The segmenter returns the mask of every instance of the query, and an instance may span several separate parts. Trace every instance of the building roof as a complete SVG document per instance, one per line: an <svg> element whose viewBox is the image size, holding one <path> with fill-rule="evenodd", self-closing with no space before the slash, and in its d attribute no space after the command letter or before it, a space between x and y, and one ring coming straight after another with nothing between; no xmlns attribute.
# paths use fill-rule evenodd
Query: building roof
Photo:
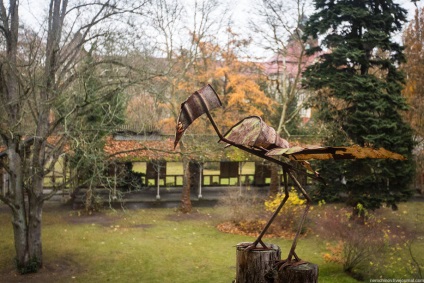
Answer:
<svg viewBox="0 0 424 283"><path fill-rule="evenodd" d="M300 44L304 44L302 41L302 43L298 40L291 40L288 44L286 49L282 52L274 55L263 64L264 68L264 73L271 76L274 75L278 75L283 74L285 70L287 78L294 78L299 72L299 66L301 69L301 73L308 66L312 65L324 52L317 52L312 55L307 56L304 52L301 59L302 50L304 47ZM311 47L317 46L318 43L317 40L308 40L307 44Z"/></svg>
<svg viewBox="0 0 424 283"><path fill-rule="evenodd" d="M163 159L168 161L180 159L180 150L173 150L173 141L168 138L161 140L132 140L128 139L122 140L118 140L111 136L107 138L104 148L104 151L110 159L118 160L123 161L146 161L158 159Z"/></svg>
<svg viewBox="0 0 424 283"><path fill-rule="evenodd" d="M104 147L104 151L108 159L120 162L147 162L152 160L181 161L183 155L190 159L200 161L257 161L261 159L234 147L227 147L222 143L218 143L218 137L215 135L193 135L187 134L181 139L186 150L182 153L180 144L174 149L174 136L168 135L161 135L156 133L152 135L140 135L127 133L107 137ZM54 147L54 145L60 141L60 137L49 137L48 142L50 147ZM6 156L6 146L0 146L0 158ZM69 149L69 145L64 145L64 152L72 153ZM26 139L26 143L30 145L32 139Z"/></svg>
<svg viewBox="0 0 424 283"><path fill-rule="evenodd" d="M135 138L130 140L129 136L125 139L109 136L103 149L110 159L121 162L128 161L134 162L139 161L161 160L172 161L181 161L184 155L190 159L201 161L219 161L223 160L234 161L239 161L254 160L255 158L250 156L244 152L235 148L225 148L223 144L218 144L218 140L216 136L184 135L183 142L185 149L183 153L179 144L174 151L174 136L160 136L155 140Z"/></svg>

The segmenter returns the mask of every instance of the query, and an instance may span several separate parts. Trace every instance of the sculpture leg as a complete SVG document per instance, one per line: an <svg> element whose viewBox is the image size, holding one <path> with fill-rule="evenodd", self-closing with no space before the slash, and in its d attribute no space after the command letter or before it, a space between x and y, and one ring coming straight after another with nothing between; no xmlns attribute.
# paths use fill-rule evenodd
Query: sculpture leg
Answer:
<svg viewBox="0 0 424 283"><path fill-rule="evenodd" d="M285 196L280 204L271 217L268 221L266 225L263 229L258 237L252 244L247 247L247 249L255 249L258 244L262 244L261 245L264 249L268 249L268 247L263 243L262 238L265 234L272 223L288 199L289 197L289 192L287 178L287 173L285 168L283 167L284 184L284 188Z"/></svg>
<svg viewBox="0 0 424 283"><path fill-rule="evenodd" d="M311 204L307 203L304 211L300 222L295 237L293 241L292 246L288 255L287 260L290 261L291 261L293 256L296 261L298 261L301 259L296 255L295 251L297 243L297 240L300 234L304 224L307 215L309 211L310 205Z"/></svg>
<svg viewBox="0 0 424 283"><path fill-rule="evenodd" d="M290 177L294 182L295 183L297 188L307 200L305 209L304 211L300 222L294 239L293 240L292 246L286 260L282 261L280 268L284 268L285 266L292 265L298 265L304 263L297 255L295 251L297 243L297 240L300 234L307 216L312 200L305 190L299 182L292 173L293 172L288 171L288 173ZM293 259L294 256L294 261Z"/></svg>

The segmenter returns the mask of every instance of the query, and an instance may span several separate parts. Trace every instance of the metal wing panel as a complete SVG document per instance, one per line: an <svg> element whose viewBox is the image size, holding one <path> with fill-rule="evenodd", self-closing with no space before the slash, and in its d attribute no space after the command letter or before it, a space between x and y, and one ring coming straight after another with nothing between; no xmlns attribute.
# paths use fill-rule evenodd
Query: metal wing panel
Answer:
<svg viewBox="0 0 424 283"><path fill-rule="evenodd" d="M262 120L259 116L250 116L240 121L232 127L231 127L229 131L223 135L225 139L235 143L235 144L247 146L252 147L255 145L257 139L261 132L261 128Z"/></svg>
<svg viewBox="0 0 424 283"><path fill-rule="evenodd" d="M236 124L225 134L224 133L224 138L238 145L248 146L248 147L260 149L271 149L276 147L283 148L281 147L288 148L289 146L288 142L277 135L275 129L269 126L258 116L250 116L245 118Z"/></svg>

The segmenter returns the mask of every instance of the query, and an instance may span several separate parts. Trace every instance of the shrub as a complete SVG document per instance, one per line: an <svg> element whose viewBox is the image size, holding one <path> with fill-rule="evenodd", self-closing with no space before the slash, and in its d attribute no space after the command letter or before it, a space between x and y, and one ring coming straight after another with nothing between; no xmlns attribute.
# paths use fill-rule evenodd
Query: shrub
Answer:
<svg viewBox="0 0 424 283"><path fill-rule="evenodd" d="M237 192L231 192L219 203L230 208L229 213L225 216L224 223L220 224L218 228L222 231L240 233L255 236L262 231L271 215L277 209L284 197L284 194L278 194L265 200L254 194L244 195ZM305 208L305 200L301 199L293 187L290 192L289 197L279 214L267 231L266 236L283 237L292 238L298 227L298 223ZM303 229L300 233L304 233L307 229Z"/></svg>
<svg viewBox="0 0 424 283"><path fill-rule="evenodd" d="M261 212L260 206L263 201L256 193L243 194L238 191L229 190L224 197L220 199L219 204L225 206L229 208L229 213L223 216L223 221L229 221L236 224L244 223L257 220L260 216Z"/></svg>
<svg viewBox="0 0 424 283"><path fill-rule="evenodd" d="M296 190L292 187L289 192L289 196L286 202L280 211L275 221L278 225L281 230L285 230L296 231L298 227L298 220L300 220L300 215L304 212L306 200L300 198ZM269 199L265 201L264 205L266 211L274 213L278 207L285 197L285 193L278 193L277 195L269 197ZM306 230L304 229L300 232L304 233Z"/></svg>
<svg viewBox="0 0 424 283"><path fill-rule="evenodd" d="M322 212L317 214L317 231L323 237L334 242L327 244L327 252L323 256L324 260L332 262L336 262L342 264L344 271L357 279L363 279L369 264L375 254L379 254L382 250L384 246L384 235L378 226L378 221L373 217L368 214L368 219L363 223L351 220L351 213L344 208L327 207Z"/></svg>
<svg viewBox="0 0 424 283"><path fill-rule="evenodd" d="M353 277L362 280L366 277L371 278L418 278L422 277L422 264L419 263L414 256L412 247L414 235L404 227L400 225L388 222L385 218L380 217L363 210L365 217L364 221L352 221L352 214L349 209L343 208L326 206L326 207L316 212L316 230L321 236L329 241L326 247L327 252L323 254L324 261L338 263L342 265L344 271Z"/></svg>

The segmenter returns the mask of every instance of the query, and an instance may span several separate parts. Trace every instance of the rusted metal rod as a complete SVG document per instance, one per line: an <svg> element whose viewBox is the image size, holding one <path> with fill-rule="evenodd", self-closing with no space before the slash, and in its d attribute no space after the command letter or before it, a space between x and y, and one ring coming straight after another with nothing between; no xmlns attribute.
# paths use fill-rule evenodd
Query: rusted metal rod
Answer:
<svg viewBox="0 0 424 283"><path fill-rule="evenodd" d="M289 198L289 194L287 178L287 173L285 169L283 167L284 184L285 196L278 207L270 218L258 237L252 244L253 248L255 248L258 243L262 243L260 244L265 248L267 248L262 242L262 238L265 234L277 215L278 215L280 211L288 199Z"/></svg>
<svg viewBox="0 0 424 283"><path fill-rule="evenodd" d="M295 251L297 243L297 240L300 234L309 211L312 200L300 183L295 177L292 172L289 171L288 173L291 178L295 183L298 189L306 199L306 206L304 211L300 222L294 239L293 240L292 246L288 255L287 260L289 262L290 262L293 256L294 256L297 261L301 260L297 257Z"/></svg>
<svg viewBox="0 0 424 283"><path fill-rule="evenodd" d="M303 196L307 199L307 202L311 203L312 201L312 200L300 183L295 177L292 172L288 171L288 173L291 178L295 183L297 187L301 192Z"/></svg>
<svg viewBox="0 0 424 283"><path fill-rule="evenodd" d="M287 258L288 261L291 261L292 257L295 256L295 258L298 262L300 260L297 256L295 252L296 247L297 245L297 241L303 227L307 215L309 211L310 205L310 203L306 203L306 206L304 212L302 216L301 221L299 224L298 229L294 238L292 244L290 251Z"/></svg>

